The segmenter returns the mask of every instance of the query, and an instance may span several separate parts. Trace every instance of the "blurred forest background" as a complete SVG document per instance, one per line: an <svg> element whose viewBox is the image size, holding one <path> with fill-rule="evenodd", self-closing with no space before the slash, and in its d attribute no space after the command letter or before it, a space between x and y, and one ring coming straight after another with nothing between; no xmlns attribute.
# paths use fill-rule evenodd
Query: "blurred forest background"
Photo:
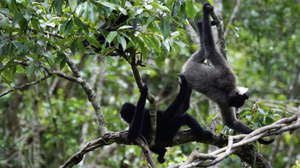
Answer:
<svg viewBox="0 0 300 168"><path fill-rule="evenodd" d="M193 42L187 27L200 20L202 15L202 6L206 1L193 0L137 1L133 0L133 4L125 0L96 1L92 0L43 0L39 1L3 0L0 4L0 115L0 167L58 167L90 141L98 138L102 135L96 118L94 105L87 98L87 94L81 84L61 75L75 76L70 65L70 60L75 64L82 76L94 90L101 107L109 131L119 131L128 129L128 124L119 117L119 110L123 103L128 102L135 104L140 94L129 61L133 54L137 60L143 60L143 66L138 66L139 71L151 94L155 96L158 108L162 109L172 102L178 91L178 80L177 76L186 60L196 51L198 45ZM253 128L258 128L282 118L293 115L300 104L300 30L300 0L294 0L251 0L249 1L240 1L237 12L231 15L237 4L232 1L223 1L223 21L228 34L226 38L228 60L238 77L240 86L247 86L252 95L238 115L241 120ZM111 144L86 154L84 160L77 167L146 167L146 162L139 147L133 145ZM275 137L275 142L267 146L260 145L256 147L274 167L300 167L300 135L298 129L292 134L287 133ZM206 129L212 120L221 120L219 115L209 115L209 102L203 95L193 92L189 113L197 119ZM198 145L205 154L209 148L207 144L191 142L169 148L165 156L166 162L158 166L164 167L185 161L193 149ZM112 24L122 14L130 16L124 25L117 25L113 30L98 30L99 26L104 23ZM233 155L221 162L222 167L241 167L242 163L238 157ZM216 133L233 134L231 130L221 124L216 128ZM106 37L106 44L100 43L95 39L100 32ZM82 39L86 40L98 49L83 46ZM130 25L136 20L138 27L133 30ZM124 56L125 47L131 56Z"/></svg>

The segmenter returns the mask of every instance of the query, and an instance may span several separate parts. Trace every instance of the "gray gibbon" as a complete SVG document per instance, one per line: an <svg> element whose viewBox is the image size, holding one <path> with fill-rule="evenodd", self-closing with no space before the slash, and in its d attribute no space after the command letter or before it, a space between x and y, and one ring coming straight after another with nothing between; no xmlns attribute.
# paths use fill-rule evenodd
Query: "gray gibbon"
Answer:
<svg viewBox="0 0 300 168"><path fill-rule="evenodd" d="M191 88L203 94L213 101L217 103L221 111L222 122L227 126L238 132L248 134L254 131L254 130L246 125L242 122L236 118L236 112L237 108L243 106L246 100L250 95L247 88L241 87L237 87L237 79L232 69L228 64L226 60L216 49L213 37L211 28L211 24L209 16L210 12L214 9L208 2L203 7L203 20L197 24L198 29L200 36L200 44L199 48L188 60L184 65L182 69L182 72L186 78ZM270 144L275 140L267 140L259 139L258 141L263 144ZM211 64L210 66L203 63L206 58Z"/></svg>
<svg viewBox="0 0 300 168"><path fill-rule="evenodd" d="M164 142L167 141L172 140L178 131L181 126L186 125L190 127L194 136L197 137L212 141L213 139L213 134L211 132L204 129L201 126L195 118L187 113L190 103L190 98L192 91L188 84L183 74L178 74L179 78L180 90L174 101L169 105L167 109L163 110L157 110L157 121L156 140ZM150 113L148 108L145 108L145 103L148 92L148 88L145 84L141 90L141 95L138 101L136 106L130 103L124 103L120 111L121 117L130 125L129 130L127 135L127 139L133 142L141 135L148 140L151 129ZM150 150L158 154L157 160L161 163L165 161L164 157L166 150L165 148L158 148L150 147Z"/></svg>

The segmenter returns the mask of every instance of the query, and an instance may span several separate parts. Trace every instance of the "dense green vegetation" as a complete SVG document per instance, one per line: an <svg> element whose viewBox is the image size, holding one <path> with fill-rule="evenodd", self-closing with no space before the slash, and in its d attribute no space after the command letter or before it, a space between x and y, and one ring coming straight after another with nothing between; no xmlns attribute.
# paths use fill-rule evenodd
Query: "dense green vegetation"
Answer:
<svg viewBox="0 0 300 168"><path fill-rule="evenodd" d="M160 2L155 0L143 5L141 1L134 1L134 5L125 0L94 1L74 0L47 0L41 1L5 0L0 2L0 108L0 167L57 167L82 148L84 144L101 136L101 132L96 117L95 109L88 99L86 93L80 83L72 81L69 77L76 77L70 67L70 60L75 63L81 75L91 85L99 102L109 131L127 130L128 126L119 116L119 110L123 103L128 102L135 103L140 94L132 71L132 58L138 60L138 68L143 81L147 83L150 93L155 96L158 108L164 109L171 102L178 92L177 75L184 63L197 48L186 28L189 23L193 24L201 18L202 5L205 1L179 0ZM300 31L300 2L289 0L276 1L272 0L262 1L242 1L233 21L228 25L235 4L228 2L223 3L223 15L224 25L230 30L226 38L228 59L239 79L239 84L250 88L251 98L237 116L243 121L253 128L258 128L282 118L293 115L300 104ZM109 146L101 147L85 156L84 167L143 167L147 164L139 146L114 144ZM299 166L300 135L297 129L293 134L286 133L277 137L275 142L271 145L257 148L274 167ZM185 161L193 149L198 145L202 152L206 153L209 145L193 142L168 148L166 156L167 160L161 167ZM209 116L209 102L200 94L194 92L189 113L196 117L205 129L212 119L221 120L219 115ZM109 25L113 25L115 20L122 14L130 16L124 24L115 26L111 31L100 31L107 39L103 45L97 41L98 27L105 22ZM220 163L226 167L241 166L240 158L232 156ZM221 124L216 133L233 133ZM83 38L98 49L83 46ZM132 29L132 24L135 19L138 25L137 29ZM17 87L37 81L36 85ZM61 73L69 76L62 78ZM5 93L15 88L14 92Z"/></svg>

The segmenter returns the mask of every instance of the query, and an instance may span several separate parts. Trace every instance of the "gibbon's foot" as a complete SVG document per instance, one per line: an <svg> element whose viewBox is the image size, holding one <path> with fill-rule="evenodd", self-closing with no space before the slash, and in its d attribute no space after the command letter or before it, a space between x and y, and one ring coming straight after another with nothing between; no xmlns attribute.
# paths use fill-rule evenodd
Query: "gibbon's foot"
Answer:
<svg viewBox="0 0 300 168"><path fill-rule="evenodd" d="M261 138L257 140L259 141L258 142L262 144L266 145L270 144L274 142L274 139L268 140L264 140Z"/></svg>
<svg viewBox="0 0 300 168"><path fill-rule="evenodd" d="M204 4L203 8L205 11L210 12L214 10L214 7L211 6L210 3L205 3L207 4Z"/></svg>

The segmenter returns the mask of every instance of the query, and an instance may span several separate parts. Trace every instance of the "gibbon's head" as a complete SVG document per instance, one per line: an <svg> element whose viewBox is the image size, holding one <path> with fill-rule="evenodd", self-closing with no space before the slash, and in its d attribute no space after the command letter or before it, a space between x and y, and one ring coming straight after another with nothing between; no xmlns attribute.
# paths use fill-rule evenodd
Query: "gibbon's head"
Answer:
<svg viewBox="0 0 300 168"><path fill-rule="evenodd" d="M124 103L120 111L120 114L123 119L128 123L132 123L130 122L132 121L136 106L130 103Z"/></svg>
<svg viewBox="0 0 300 168"><path fill-rule="evenodd" d="M237 87L237 89L230 94L228 98L228 105L234 107L239 107L243 106L246 100L250 97L250 93L248 92L248 88L242 87Z"/></svg>

